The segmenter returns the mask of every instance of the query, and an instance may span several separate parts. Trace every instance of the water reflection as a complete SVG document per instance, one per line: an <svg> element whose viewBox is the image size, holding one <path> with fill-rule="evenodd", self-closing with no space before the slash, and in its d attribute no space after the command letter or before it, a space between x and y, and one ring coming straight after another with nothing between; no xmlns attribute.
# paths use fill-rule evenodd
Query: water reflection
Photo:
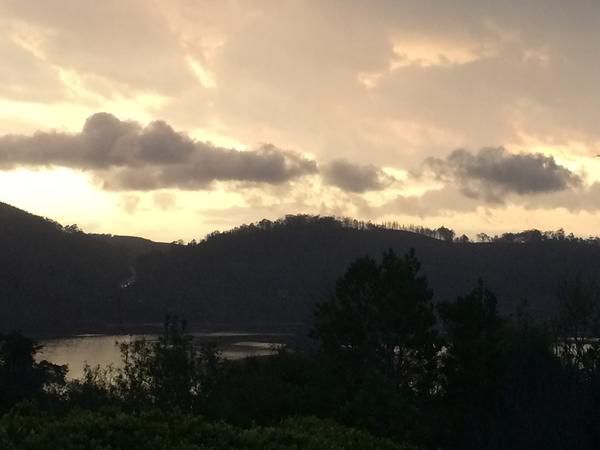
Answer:
<svg viewBox="0 0 600 450"><path fill-rule="evenodd" d="M119 349L117 343L129 342L139 339L153 340L157 339L158 335L150 334L122 335L98 335L88 334L67 338L46 340L39 342L44 346L37 356L38 360L45 359L56 364L66 364L69 368L68 378L82 378L84 364L119 367L121 362ZM280 334L258 334L238 332L226 332L222 333L190 333L199 342L216 342L224 358L231 360L240 359L253 356L265 356L274 354L280 343L276 340L287 335ZM241 338L247 338L247 340L237 341Z"/></svg>

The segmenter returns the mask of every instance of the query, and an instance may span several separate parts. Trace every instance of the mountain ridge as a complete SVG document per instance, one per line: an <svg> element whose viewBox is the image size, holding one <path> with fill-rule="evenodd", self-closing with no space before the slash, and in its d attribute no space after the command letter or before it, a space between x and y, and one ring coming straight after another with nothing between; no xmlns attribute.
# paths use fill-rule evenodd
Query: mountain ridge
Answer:
<svg viewBox="0 0 600 450"><path fill-rule="evenodd" d="M328 298L336 280L356 258L367 255L377 258L390 247L400 254L414 248L433 289L436 301L451 300L475 287L479 277L498 295L500 312L513 315L525 299L532 316L542 319L554 317L558 307L556 294L560 280L580 274L595 278L600 271L600 246L568 240L550 240L520 243L498 242L481 243L449 242L404 230L397 230L362 222L315 216L291 215L274 222L265 220L221 233L212 233L201 241L187 244L159 243L139 237L85 234L75 226L64 227L55 222L0 203L0 329L18 328L44 333L70 333L103 329L110 325L161 322L166 313L176 314L202 326L271 328L293 323L309 328L315 304Z"/></svg>

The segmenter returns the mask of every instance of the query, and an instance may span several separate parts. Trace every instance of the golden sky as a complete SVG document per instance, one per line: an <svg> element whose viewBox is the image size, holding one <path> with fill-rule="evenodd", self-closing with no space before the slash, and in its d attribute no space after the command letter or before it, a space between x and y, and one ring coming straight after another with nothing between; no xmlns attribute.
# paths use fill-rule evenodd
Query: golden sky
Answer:
<svg viewBox="0 0 600 450"><path fill-rule="evenodd" d="M159 240L197 239L216 229L225 229L247 222L297 213L345 215L363 219L449 227L468 233L563 228L581 235L597 235L600 223L600 126L600 105L599 2L546 0L533 1L315 0L200 1L196 0L0 0L0 201L94 232L139 235Z"/></svg>

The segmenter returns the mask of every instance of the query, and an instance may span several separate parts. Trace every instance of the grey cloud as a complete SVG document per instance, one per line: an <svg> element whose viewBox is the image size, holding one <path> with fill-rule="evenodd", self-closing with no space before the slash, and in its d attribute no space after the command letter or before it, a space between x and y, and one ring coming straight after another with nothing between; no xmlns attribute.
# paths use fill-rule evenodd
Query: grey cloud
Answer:
<svg viewBox="0 0 600 450"><path fill-rule="evenodd" d="M439 179L448 183L456 183L466 197L479 198L492 203L502 203L506 194L528 195L562 191L575 187L581 186L583 178L555 162L554 158L539 153L527 154L512 154L501 148L484 148L474 153L464 150L456 150L444 159L438 158L428 158L424 164L425 169L431 172Z"/></svg>
<svg viewBox="0 0 600 450"><path fill-rule="evenodd" d="M264 12L265 3L253 3L250 9L261 9L260 13L232 30L230 38L218 53L213 69L216 77L229 87L218 92L217 107L223 115L237 121L236 132L252 135L264 122L291 136L297 145L310 147L318 156L325 156L332 146L345 148L347 156L359 155L367 145L377 164L401 161L411 165L422 152L442 148L452 136L452 146L481 146L491 142L517 143L523 132L538 140L553 139L559 142L581 140L591 144L599 137L596 84L600 67L594 48L600 32L593 24L600 7L593 1L574 9L563 2L551 0L541 15L539 2L496 2L488 1L426 2L414 1L380 1L375 8L358 1L333 1L315 8L303 8L304 2L276 2ZM390 44L390 35L397 37L400 53L403 45L422 44L424 52L452 59L452 51L472 53L475 60L462 64L425 67L411 66L388 69L390 62L397 59ZM392 125L402 121L423 124L436 133L421 132L411 147L405 145L403 154L394 153L393 145L408 133ZM368 90L355 80L358 74L375 75L375 86ZM315 10L321 18L332 12L345 20L310 20ZM233 16L246 17L248 5L244 4ZM365 139L363 135L378 137L377 146ZM352 59L335 44L340 40L344 51L353 53ZM261 108L248 108L260 101ZM309 39L319 39L317 46Z"/></svg>
<svg viewBox="0 0 600 450"><path fill-rule="evenodd" d="M475 212L480 208L484 208L483 211L489 211L498 208L504 208L507 204L496 203L488 205L479 198L465 197L463 192L455 186L447 185L439 189L427 191L422 196L406 196L400 195L381 205L374 207L367 205L360 210L362 214L371 217L380 217L391 214L422 218ZM530 196L512 198L509 204L523 207L528 210L548 210L563 209L573 213L597 213L600 209L600 183L596 182L588 185L566 190L540 193L534 197Z"/></svg>
<svg viewBox="0 0 600 450"><path fill-rule="evenodd" d="M524 203L524 207L531 210L538 209L550 209L563 208L573 213L588 212L594 213L600 211L600 182L595 182L580 189L568 190L544 195L535 199L530 199Z"/></svg>
<svg viewBox="0 0 600 450"><path fill-rule="evenodd" d="M387 215L398 215L422 218L434 216L449 215L453 215L457 213L467 213L475 211L481 206L481 202L477 199L473 198L465 198L461 192L453 186L445 186L440 189L430 190L419 196L399 195L381 205L374 207L367 205L363 206L360 211L362 215L370 217L381 217Z"/></svg>
<svg viewBox="0 0 600 450"><path fill-rule="evenodd" d="M153 195L153 201L155 205L164 211L169 211L175 209L177 204L177 200L175 195L169 192L158 192Z"/></svg>
<svg viewBox="0 0 600 450"><path fill-rule="evenodd" d="M270 144L266 144L252 151L236 151L193 140L185 134L177 132L163 121L155 121L144 127L134 122L122 121L108 113L97 113L88 118L81 132L77 134L38 132L31 136L9 135L0 137L0 168L10 168L18 166L65 166L93 172L102 181L105 188L113 190L151 190L165 188L197 189L209 187L213 181L242 181L260 183L280 184L304 175L312 174L318 171L316 162L293 152L282 150Z"/></svg>
<svg viewBox="0 0 600 450"><path fill-rule="evenodd" d="M123 195L119 201L121 208L129 214L135 213L140 203L140 197L136 195Z"/></svg>
<svg viewBox="0 0 600 450"><path fill-rule="evenodd" d="M399 215L424 219L429 217L448 216L454 216L460 214L474 213L478 211L482 214L506 207L508 204L483 204L478 198L465 198L463 194L454 187L447 186L440 189L429 191L420 196L406 196L400 195L383 204L376 207L365 206L361 211L363 215L371 217L382 217L388 215ZM542 194L534 199L527 197L512 199L509 204L522 207L528 210L550 210L563 209L573 213L589 212L594 213L600 211L600 183L595 183L584 188L565 191Z"/></svg>
<svg viewBox="0 0 600 450"><path fill-rule="evenodd" d="M324 181L328 184L336 186L346 191L358 193L362 193L367 191L380 190L384 189L390 185L395 179L384 172L378 167L371 165L360 165L341 159L332 161L324 166L321 171Z"/></svg>

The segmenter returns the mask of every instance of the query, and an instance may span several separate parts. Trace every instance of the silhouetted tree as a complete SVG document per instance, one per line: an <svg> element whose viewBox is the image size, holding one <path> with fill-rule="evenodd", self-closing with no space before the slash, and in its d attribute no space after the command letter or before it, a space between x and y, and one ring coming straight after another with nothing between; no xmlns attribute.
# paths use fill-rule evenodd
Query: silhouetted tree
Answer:
<svg viewBox="0 0 600 450"><path fill-rule="evenodd" d="M176 317L166 316L163 335L154 343L143 339L120 344L123 367L118 369L114 379L116 392L129 406L138 407L150 405L168 409L192 410L197 409L204 398L208 396L215 383L220 363L220 356L213 344L195 345L192 336L185 334L185 322L180 322Z"/></svg>
<svg viewBox="0 0 600 450"><path fill-rule="evenodd" d="M505 322L499 316L496 310L496 296L484 287L482 280L479 280L477 287L466 296L458 297L454 303L441 303L437 306L446 336L447 346L444 362L444 372L446 379L446 400L449 410L442 419L450 422L449 429L451 430L445 440L453 444L455 448L486 448L494 420L498 415L497 409L500 405L501 384L504 359L503 350L503 331Z"/></svg>
<svg viewBox="0 0 600 450"><path fill-rule="evenodd" d="M559 305L559 313L557 319L554 323L557 345L556 349L560 357L580 368L585 373L590 375L600 369L600 312L600 288L595 279L585 276L578 272L575 276L562 278L559 283L557 294Z"/></svg>
<svg viewBox="0 0 600 450"><path fill-rule="evenodd" d="M443 240L447 242L451 242L454 240L455 232L451 229L441 226L436 230L441 240Z"/></svg>
<svg viewBox="0 0 600 450"><path fill-rule="evenodd" d="M480 242L489 242L493 239L487 234L482 232L477 234L477 237Z"/></svg>
<svg viewBox="0 0 600 450"><path fill-rule="evenodd" d="M436 321L431 301L432 295L425 276L419 275L420 264L412 250L401 259L391 250L387 250L379 263L370 257L359 258L337 282L334 296L328 301L319 305L316 311L316 322L313 334L320 342L324 351L334 356L341 355L355 366L376 369L394 381L399 390L423 393L429 393L435 383L435 371L440 343L434 327Z"/></svg>
<svg viewBox="0 0 600 450"><path fill-rule="evenodd" d="M0 335L0 403L4 408L9 407L20 401L28 399L41 400L47 394L56 393L57 389L64 386L67 367L53 364L45 360L39 362L35 361L35 354L41 349L40 345L16 332L12 332L5 335Z"/></svg>

